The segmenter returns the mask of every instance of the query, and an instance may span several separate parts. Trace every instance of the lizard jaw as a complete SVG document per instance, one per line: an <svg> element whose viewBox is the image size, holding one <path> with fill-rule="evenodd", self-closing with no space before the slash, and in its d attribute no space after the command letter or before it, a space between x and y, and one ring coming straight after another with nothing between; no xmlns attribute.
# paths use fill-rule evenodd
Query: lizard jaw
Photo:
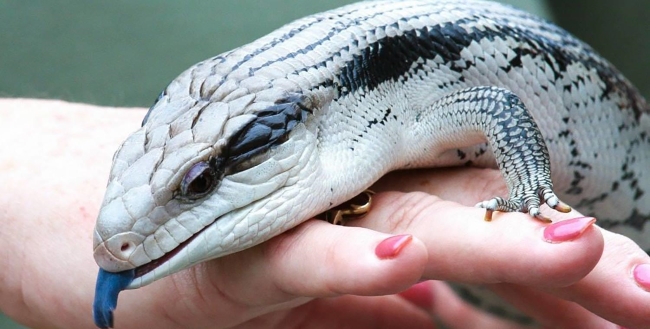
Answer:
<svg viewBox="0 0 650 329"><path fill-rule="evenodd" d="M135 268L135 275L134 279L126 289L133 289L141 287L168 275L169 270L162 269L162 273L158 274L156 270L160 269L180 253L203 232L211 225L208 225L193 235L173 249L162 256L150 262Z"/></svg>

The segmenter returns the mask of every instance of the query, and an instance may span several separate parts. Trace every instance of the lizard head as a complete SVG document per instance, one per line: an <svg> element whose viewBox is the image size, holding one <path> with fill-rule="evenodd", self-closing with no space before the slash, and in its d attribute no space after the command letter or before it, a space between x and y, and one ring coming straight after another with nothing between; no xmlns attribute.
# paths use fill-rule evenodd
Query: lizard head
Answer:
<svg viewBox="0 0 650 329"><path fill-rule="evenodd" d="M225 79L201 62L182 74L167 87L146 115L141 128L128 137L115 154L109 180L94 232L94 257L99 266L107 272L135 271L135 279L127 288L136 288L200 262L238 251L262 242L297 224L311 214L299 213L310 207L297 207L301 203L310 202L299 194L301 184L310 184L318 168L309 168L316 144L314 135L304 125L314 105L311 98L295 90L275 87L270 80L256 76L245 79Z"/></svg>

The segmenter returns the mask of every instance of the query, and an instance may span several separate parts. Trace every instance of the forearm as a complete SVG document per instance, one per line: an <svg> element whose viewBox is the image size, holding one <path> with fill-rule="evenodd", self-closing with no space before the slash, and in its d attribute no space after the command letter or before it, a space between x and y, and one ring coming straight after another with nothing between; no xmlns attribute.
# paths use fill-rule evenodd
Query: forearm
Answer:
<svg viewBox="0 0 650 329"><path fill-rule="evenodd" d="M72 310L88 309L92 296L96 266L89 248L92 243L92 230L103 192L112 154L125 136L136 127L144 114L141 109L117 109L47 100L0 99L0 139L3 143L0 159L0 267L0 309L10 316L35 327L50 326L53 321L60 321L59 326L69 323L86 323L91 319L85 313ZM37 307L38 299L50 296L67 296L57 300L50 300L48 309ZM63 278L52 273L69 273ZM79 316L74 322L70 322L70 316ZM80 251L79 246L87 246Z"/></svg>

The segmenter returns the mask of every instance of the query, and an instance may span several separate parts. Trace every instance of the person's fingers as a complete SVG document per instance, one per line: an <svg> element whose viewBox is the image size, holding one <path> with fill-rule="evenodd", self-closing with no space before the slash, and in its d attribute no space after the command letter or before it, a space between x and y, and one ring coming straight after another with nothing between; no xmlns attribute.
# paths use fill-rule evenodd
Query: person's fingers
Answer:
<svg viewBox="0 0 650 329"><path fill-rule="evenodd" d="M507 320L502 319L478 309L462 300L447 284L439 281L429 281L430 286L435 289L433 306L433 313L446 325L450 328L467 329L521 329L526 328Z"/></svg>
<svg viewBox="0 0 650 329"><path fill-rule="evenodd" d="M366 229L337 226L313 219L261 245L218 259L200 265L172 276L171 281L164 279L152 284L153 288L145 292L157 301L149 306L138 306L145 313L163 313L175 321L182 323L195 312L201 312L209 323L220 326L229 326L272 311L295 306L310 301L308 297L332 297L346 294L363 295L380 295L396 293L405 289L419 280L424 270L428 257L423 243L412 236L392 236ZM131 308L142 301L128 291L123 293L116 315L116 325L121 321L132 323L140 320L127 312ZM168 303L164 296L180 296L176 303Z"/></svg>
<svg viewBox="0 0 650 329"><path fill-rule="evenodd" d="M550 328L617 328L621 325L627 328L650 328L650 310L646 307L650 302L650 293L635 282L634 267L640 264L650 264L650 259L634 242L623 236L602 230L605 241L605 249L599 263L585 278L570 286L561 288L552 288L542 292L527 288L504 284L491 286L492 290L522 310Z"/></svg>
<svg viewBox="0 0 650 329"><path fill-rule="evenodd" d="M450 328L477 329L523 329L523 327L480 310L470 305L464 301L444 282L430 280L421 282L400 293L401 297L427 312Z"/></svg>
<svg viewBox="0 0 650 329"><path fill-rule="evenodd" d="M429 259L425 278L470 283L490 283L507 282L540 287L565 286L575 282L588 274L598 261L603 250L603 241L599 230L592 228L588 220L580 220L568 229L576 231L573 239L559 243L548 243L548 232L561 223L548 226L521 213L498 213L490 223L483 220L484 210L463 206L420 192L405 193L397 192L383 192L374 196L373 210L365 217L350 224L357 225L392 234L408 233L420 238L427 247Z"/></svg>
<svg viewBox="0 0 650 329"><path fill-rule="evenodd" d="M241 293L250 284L262 283L272 278L274 286L267 286L278 296L269 298L266 302L277 302L276 297L283 299L292 296L331 297L344 294L373 295L396 293L417 282L422 275L428 258L423 243L412 236L393 236L361 228L352 228L332 225L322 221L312 220L264 244L214 263L213 272L217 285L225 287L233 293L237 290L239 298L259 301L259 291L249 296ZM218 275L228 269L228 276ZM260 270L267 275L259 276Z"/></svg>
<svg viewBox="0 0 650 329"><path fill-rule="evenodd" d="M128 312L122 317L116 318L116 328L127 327L137 328L154 324L158 327L171 328L220 328L225 327L232 328L286 328L291 327L300 328L304 327L315 328L435 328L434 323L429 313L394 295L382 296L364 296L345 295L337 297L313 299L309 301L297 300L288 303L276 305L272 312L258 308L256 313L245 310L239 310L224 306L230 310L238 312L229 314L227 318L218 318L207 309L188 309L187 313L181 314L157 311L153 314L147 314L151 301L138 306L138 312ZM167 299L159 302L166 305L182 302L176 299ZM242 313L247 313L248 317L240 317ZM152 318L155 314L159 318ZM239 321L233 321L234 317Z"/></svg>
<svg viewBox="0 0 650 329"><path fill-rule="evenodd" d="M551 327L566 328L609 328L615 325L603 319L632 328L639 327L648 327L649 309L642 307L649 304L650 293L635 280L635 268L637 276L650 275L644 270L645 266L635 267L640 264L650 264L650 259L635 243L623 236L599 229L605 239L602 257L594 268L585 278L570 286L566 287L548 289L546 294L532 289L505 284L496 285L498 293L529 314ZM505 196L507 192L499 172L495 170L475 169L466 168L437 171L422 171L415 175L410 175L406 172L392 174L378 189L395 189L403 191L422 190L470 205L480 200L496 195ZM578 256L578 254L557 251L556 255L561 258L567 256ZM560 218L568 216L546 209L547 214ZM575 243L586 238L583 236L570 243ZM531 258L538 257L539 253L531 253ZM559 263L549 262L548 266L555 266ZM578 264L572 265L569 261L566 266L581 266ZM495 221L501 220L504 216L500 215ZM563 301L553 296L574 302Z"/></svg>
<svg viewBox="0 0 650 329"><path fill-rule="evenodd" d="M246 260L256 264L260 263L254 257L260 253L263 266L268 266L269 274L277 276L276 287L287 293L302 296L325 297L343 294L374 295L396 293L417 282L422 275L428 258L424 244L416 238L406 235L389 235L361 228L337 226L318 220L311 220L280 236L250 251L251 255L246 255ZM244 282L253 282L258 276L255 271L247 268L241 272L252 276ZM224 266L230 266L226 258ZM236 277L237 282L242 281L240 277Z"/></svg>
<svg viewBox="0 0 650 329"><path fill-rule="evenodd" d="M434 292L435 288L431 285L433 281L423 281L418 283L399 293L398 295L422 309L431 312L433 309L433 303L436 296Z"/></svg>
<svg viewBox="0 0 650 329"><path fill-rule="evenodd" d="M418 308L412 304L394 295L373 297L366 297L347 295L341 297L318 299L297 308L281 321L276 327L281 328L435 328L434 321L427 312ZM255 325L255 328L268 326Z"/></svg>
<svg viewBox="0 0 650 329"><path fill-rule="evenodd" d="M605 249L601 260L591 273L574 285L561 289L550 289L549 292L555 295L578 303L590 311L595 313L612 322L631 328L650 328L650 308L646 307L650 304L650 287L647 280L650 274L647 269L650 263L650 257L632 241L624 236L607 231L602 230L605 241Z"/></svg>
<svg viewBox="0 0 650 329"><path fill-rule="evenodd" d="M587 310L577 303L559 298L551 294L536 289L510 284L495 284L489 286L490 289L523 312L533 318L545 328L568 329L590 329L594 328L603 329L619 329L620 327Z"/></svg>

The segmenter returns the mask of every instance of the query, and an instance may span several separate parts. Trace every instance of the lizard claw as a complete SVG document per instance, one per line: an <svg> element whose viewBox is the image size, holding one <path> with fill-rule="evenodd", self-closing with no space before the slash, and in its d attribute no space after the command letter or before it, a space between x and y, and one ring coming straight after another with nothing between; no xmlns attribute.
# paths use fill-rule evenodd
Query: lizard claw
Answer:
<svg viewBox="0 0 650 329"><path fill-rule="evenodd" d="M372 207L372 197L375 193L371 190L367 189L352 199L319 215L315 216L318 218L320 217L330 223L336 225L345 225L349 220L362 217L369 212Z"/></svg>
<svg viewBox="0 0 650 329"><path fill-rule="evenodd" d="M545 201L547 205L555 210L564 213L569 213L572 209L570 206L560 200L554 193L550 188L542 188L538 194L540 199Z"/></svg>
<svg viewBox="0 0 650 329"><path fill-rule="evenodd" d="M547 224L552 223L552 220L542 214L539 208L533 208L528 210L529 215L542 222Z"/></svg>
<svg viewBox="0 0 650 329"><path fill-rule="evenodd" d="M491 222L494 211L498 210L502 210L502 205L507 201L499 197L496 197L489 200L487 200L483 201L476 204L475 207L483 208L487 210L486 211L484 218L485 221Z"/></svg>
<svg viewBox="0 0 650 329"><path fill-rule="evenodd" d="M491 221L494 211L513 212L526 212L531 216L544 223L551 223L552 221L549 217L545 216L541 213L540 206L542 202L557 211L564 213L570 212L572 208L558 198L550 188L546 187L541 187L537 190L540 192L533 194L525 194L522 196L514 196L507 200L499 197L495 197L491 199L480 202L475 206L486 209L486 213L484 219L486 221Z"/></svg>

